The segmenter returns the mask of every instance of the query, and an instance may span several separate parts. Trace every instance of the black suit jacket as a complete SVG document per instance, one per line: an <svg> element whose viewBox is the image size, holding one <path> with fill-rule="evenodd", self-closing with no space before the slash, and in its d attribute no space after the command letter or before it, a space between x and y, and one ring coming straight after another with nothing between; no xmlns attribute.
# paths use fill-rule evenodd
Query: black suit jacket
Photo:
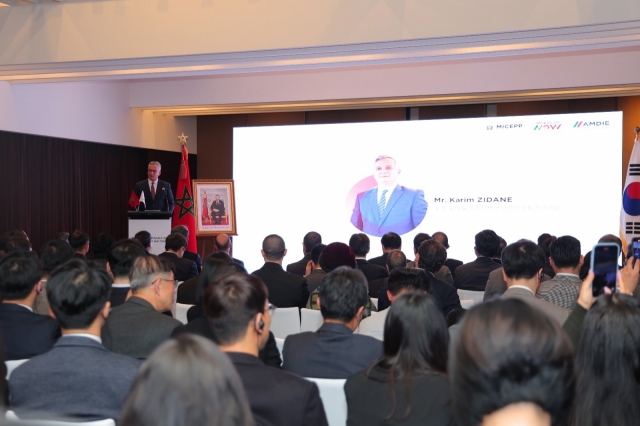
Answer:
<svg viewBox="0 0 640 426"><path fill-rule="evenodd" d="M58 322L51 317L34 313L25 307L16 304L2 303L0 306L0 328L3 336L6 360L15 360L28 359L46 352L51 349L61 334Z"/></svg>
<svg viewBox="0 0 640 426"><path fill-rule="evenodd" d="M111 307L112 309L123 304L129 291L130 291L130 287L112 287L109 301L111 302Z"/></svg>
<svg viewBox="0 0 640 426"><path fill-rule="evenodd" d="M387 261L388 253L383 253L383 255L378 257L372 258L368 260L369 263L380 266L386 268L387 264Z"/></svg>
<svg viewBox="0 0 640 426"><path fill-rule="evenodd" d="M489 275L492 271L501 267L501 265L495 262L491 258L485 257L478 257L475 261L459 266L456 270L454 277L456 288L464 290L477 291L484 291Z"/></svg>
<svg viewBox="0 0 640 426"><path fill-rule="evenodd" d="M459 260L447 258L447 259L444 264L444 265L448 267L452 274L454 274L455 269L459 266L463 265L463 262Z"/></svg>
<svg viewBox="0 0 640 426"><path fill-rule="evenodd" d="M145 210L156 210L173 212L175 202L173 192L172 194L171 186L168 182L158 179L157 182L156 194L155 199L152 199L148 179L146 179L136 183L134 190L136 196L140 197L140 194L144 192L145 196Z"/></svg>
<svg viewBox="0 0 640 426"><path fill-rule="evenodd" d="M183 255L183 259L191 260L192 261L196 263L196 265L198 273L201 271L202 267L202 260L199 254L194 252L189 251L185 251Z"/></svg>
<svg viewBox="0 0 640 426"><path fill-rule="evenodd" d="M200 277L196 276L189 279L185 281L178 286L177 293L177 303L194 305L197 303L196 300L197 290Z"/></svg>
<svg viewBox="0 0 640 426"><path fill-rule="evenodd" d="M339 379L345 379L357 372L367 368L382 355L382 342L372 337L353 333L349 328L344 325L332 323L325 323L315 332L306 332L287 336L285 340L283 351L283 369L304 377Z"/></svg>
<svg viewBox="0 0 640 426"><path fill-rule="evenodd" d="M227 354L233 363L243 383L256 424L262 426L324 426L328 425L322 401L319 396L319 392L316 384L297 376L278 369L266 367L257 357L248 354L228 352Z"/></svg>
<svg viewBox="0 0 640 426"><path fill-rule="evenodd" d="M456 309L461 309L460 299L455 288L446 282L436 279L433 274L426 270L431 279L431 295L435 298L445 317L452 311ZM388 308L391 304L387 294L388 286L388 280L381 285L378 295L378 311Z"/></svg>
<svg viewBox="0 0 640 426"><path fill-rule="evenodd" d="M311 259L311 253L305 255L302 259L296 262L287 265L286 270L288 272L295 275L304 276L306 271L306 266Z"/></svg>
<svg viewBox="0 0 640 426"><path fill-rule="evenodd" d="M176 253L165 252L158 255L159 257L163 257L174 265L174 270L173 270L175 279L179 281L185 281L198 275L200 275L195 262L190 260L178 257Z"/></svg>
<svg viewBox="0 0 640 426"><path fill-rule="evenodd" d="M271 262L266 262L262 268L253 272L253 275L258 276L267 286L269 293L269 301L276 306L281 308L292 307L304 308L309 298L309 292L307 283L305 278L294 275L284 271L281 265Z"/></svg>
<svg viewBox="0 0 640 426"><path fill-rule="evenodd" d="M364 259L356 259L357 265L357 269L361 270L367 279L368 283L377 280L385 278L389 276L387 269L378 265L373 264Z"/></svg>

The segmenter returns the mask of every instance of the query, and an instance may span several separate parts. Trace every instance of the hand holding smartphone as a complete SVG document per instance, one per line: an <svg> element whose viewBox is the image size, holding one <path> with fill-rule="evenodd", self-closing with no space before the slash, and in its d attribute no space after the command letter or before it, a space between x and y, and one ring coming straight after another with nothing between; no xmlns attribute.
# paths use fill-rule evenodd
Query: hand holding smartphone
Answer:
<svg viewBox="0 0 640 426"><path fill-rule="evenodd" d="M617 288L616 280L618 271L619 246L614 243L599 243L593 247L591 255L591 263L590 268L595 274L592 286L593 297L597 297L605 292L605 287L610 289L611 293L616 292ZM634 245L634 257L635 255L635 243Z"/></svg>

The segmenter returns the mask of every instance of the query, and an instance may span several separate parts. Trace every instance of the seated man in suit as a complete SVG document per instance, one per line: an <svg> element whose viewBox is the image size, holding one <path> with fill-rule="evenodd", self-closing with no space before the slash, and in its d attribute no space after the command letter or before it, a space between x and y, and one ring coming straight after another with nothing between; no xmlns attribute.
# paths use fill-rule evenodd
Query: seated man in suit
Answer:
<svg viewBox="0 0 640 426"><path fill-rule="evenodd" d="M92 260L101 267L106 270L107 258L107 253L110 248L114 246L116 242L115 238L111 235L107 233L99 233L96 237L92 244L93 250L93 255Z"/></svg>
<svg viewBox="0 0 640 426"><path fill-rule="evenodd" d="M311 258L307 266L307 273L305 273L305 277L307 280L309 291L311 294L321 285L322 279L326 276L327 272L321 267L320 262L320 258L323 251L327 246L323 244L317 244L311 251Z"/></svg>
<svg viewBox="0 0 640 426"><path fill-rule="evenodd" d="M366 279L361 271L343 265L329 273L325 278L319 290L318 303L325 322L316 332L306 332L288 336L285 341L283 351L283 369L305 377L337 379L346 379L351 375L367 368L382 355L382 344L374 338L353 333L358 326L364 309L368 301L368 289Z"/></svg>
<svg viewBox="0 0 640 426"><path fill-rule="evenodd" d="M446 250L443 245L432 239L423 242L418 249L417 261L418 267L425 270L431 277L431 295L435 298L443 312L445 317L452 311L458 309L462 309L457 291L454 287L445 282L440 280L435 277L435 272L441 269L446 259Z"/></svg>
<svg viewBox="0 0 640 426"><path fill-rule="evenodd" d="M199 254L185 249L182 258L193 261L196 263L198 274L202 269L202 260ZM171 229L171 235L176 233L181 235L189 242L189 230L187 226L183 225L177 225Z"/></svg>
<svg viewBox="0 0 640 426"><path fill-rule="evenodd" d="M556 275L551 279L541 283L537 293L537 297L555 305L571 310L574 306L578 298L582 282L579 275L584 259L581 253L581 248L580 241L571 236L562 236L554 240L550 245L550 264Z"/></svg>
<svg viewBox="0 0 640 426"><path fill-rule="evenodd" d="M391 273L388 280L388 285L387 296L391 303L400 296L408 291L413 291L423 293L431 293L431 280L428 274L423 270L416 268L398 268ZM381 341L383 341L385 321L390 309L386 309L373 314L361 322L358 329L359 334L373 337Z"/></svg>
<svg viewBox="0 0 640 426"><path fill-rule="evenodd" d="M454 282L452 273L445 263L441 268L441 269L434 274L435 278L442 281L454 286ZM425 233L420 233L415 236L413 241L414 259L417 257L418 250L421 244L425 241L433 238ZM413 268L418 266L415 260L412 262L407 262L407 267Z"/></svg>
<svg viewBox="0 0 640 426"><path fill-rule="evenodd" d="M448 236L443 232L438 231L433 234L432 238L437 241L441 243L447 251L450 247L448 241ZM455 269L463 264L463 262L459 260L453 259L447 257L447 259L445 262L445 266L447 266L453 275L455 273Z"/></svg>
<svg viewBox="0 0 640 426"><path fill-rule="evenodd" d="M546 315L561 327L569 316L569 310L558 306L536 297L535 293L539 286L544 266L544 251L536 244L527 240L520 240L504 248L502 253L503 269L503 275L508 287L501 298L518 298Z"/></svg>
<svg viewBox="0 0 640 426"><path fill-rule="evenodd" d="M73 258L74 252L68 242L55 239L49 241L43 246L39 256L42 264L42 277L41 279L42 289L37 296L35 301L34 312L43 315L49 315L49 305L46 294L46 283L51 273L59 266L65 263Z"/></svg>
<svg viewBox="0 0 640 426"><path fill-rule="evenodd" d="M42 268L37 256L34 252L14 252L6 255L0 262L0 291L3 300L0 306L0 327L6 354L6 360L16 360L27 359L46 352L50 350L60 335L60 329L57 321L50 317L34 313L33 309L37 295L41 290L42 286L40 282L42 274Z"/></svg>
<svg viewBox="0 0 640 426"><path fill-rule="evenodd" d="M373 236L381 236L388 232L395 232L399 234L404 234L416 228L423 220L426 214L428 206L422 190L417 190L398 185L398 180L401 170L397 167L395 159L385 155L377 157L374 163L374 171L373 175L377 183L376 187L357 195L351 219L351 223L361 231Z"/></svg>
<svg viewBox="0 0 640 426"><path fill-rule="evenodd" d="M263 241L261 253L265 262L264 266L252 273L258 277L265 283L269 291L270 301L276 306L281 308L294 307L304 308L306 304L309 296L307 280L303 277L288 273L282 267L282 262L284 257L287 253L284 240L278 235L273 234L267 236Z"/></svg>
<svg viewBox="0 0 640 426"><path fill-rule="evenodd" d="M401 236L393 232L389 232L382 236L381 240L381 244L383 253L382 256L377 257L369 259L369 263L375 264L379 266L385 267L387 262L386 261L388 254L393 250L402 250L402 241Z"/></svg>
<svg viewBox="0 0 640 426"><path fill-rule="evenodd" d="M34 358L15 369L11 376L10 389L12 409L21 417L47 418L51 415L73 417L86 421L111 418L117 421L127 394L141 363L135 359L110 352L101 344L100 330L109 314L110 305L108 301L111 279L106 271L78 260L74 260L57 269L50 277L47 289L52 313L58 320L62 328L62 336L50 351Z"/></svg>
<svg viewBox="0 0 640 426"><path fill-rule="evenodd" d="M378 297L378 312L389 308L391 303L388 297L388 277L383 279L374 281L369 284L369 291L370 297ZM402 251L398 250L392 250L387 257L387 264L386 269L390 275L394 270L406 267L407 261L406 257Z"/></svg>
<svg viewBox="0 0 640 426"><path fill-rule="evenodd" d="M145 256L145 251L141 243L135 239L122 240L115 244L107 253L107 267L113 277L113 284L111 289L109 301L112 308L122 305L125 301L130 289L130 280L129 275L135 259Z"/></svg>
<svg viewBox="0 0 640 426"><path fill-rule="evenodd" d="M311 231L304 236L302 245L304 257L300 260L296 262L292 263L287 266L286 271L292 274L301 276L305 276L306 267L308 263L311 258L311 250L318 244L322 244L322 238L320 234L316 232Z"/></svg>
<svg viewBox="0 0 640 426"><path fill-rule="evenodd" d="M356 257L357 268L363 272L368 283L375 280L384 278L389 275L386 268L367 262L366 257L370 250L370 239L365 233L357 233L352 235L349 241L349 245Z"/></svg>
<svg viewBox="0 0 640 426"><path fill-rule="evenodd" d="M499 247L500 239L494 231L490 230L484 230L475 235L475 253L478 258L474 261L457 267L454 276L455 285L457 289L475 291L484 291L490 272L501 267L499 263L493 262L492 258L496 253Z"/></svg>
<svg viewBox="0 0 640 426"><path fill-rule="evenodd" d="M86 256L89 250L90 244L90 239L89 234L83 231L79 230L75 230L69 237L69 243L74 251L74 258L82 259L83 260L87 260Z"/></svg>
<svg viewBox="0 0 640 426"><path fill-rule="evenodd" d="M214 240L215 246L218 253L225 253L231 256L231 252L232 246L231 238L226 234L218 234ZM232 261L241 265L244 266L244 262L238 259L232 257Z"/></svg>
<svg viewBox="0 0 640 426"><path fill-rule="evenodd" d="M489 275L483 298L483 301L487 301L495 298L499 298L507 289L507 283L504 278L503 269L501 266L500 268L493 270ZM551 279L547 274L543 274L541 280L541 284Z"/></svg>
<svg viewBox="0 0 640 426"><path fill-rule="evenodd" d="M149 255L153 244L152 243L152 238L151 234L147 231L139 231L139 232L135 234L134 238L140 242L143 246L146 252L146 255Z"/></svg>
<svg viewBox="0 0 640 426"><path fill-rule="evenodd" d="M175 202L173 194L171 189L171 185L167 182L159 179L161 172L161 164L156 161L152 161L148 164L147 173L148 179L137 182L134 188L134 192L139 199L144 192L144 201L146 210L153 210L173 212Z"/></svg>
<svg viewBox="0 0 640 426"><path fill-rule="evenodd" d="M226 216L225 215L225 207L224 203L221 199L220 195L216 194L214 200L211 205L211 214L214 224L221 224L222 217Z"/></svg>
<svg viewBox="0 0 640 426"><path fill-rule="evenodd" d="M161 253L159 256L169 261L173 266L173 272L177 281L185 281L198 275L199 275L199 271L194 261L183 258L183 255L188 245L188 240L179 234L173 233L165 239L165 252Z"/></svg>
<svg viewBox="0 0 640 426"><path fill-rule="evenodd" d="M220 280L216 285L208 288L205 309L206 313L219 346L228 355L235 367L244 385L252 412L257 425L299 426L327 425L326 417L316 384L284 371L264 365L258 357L258 353L265 345L269 337L272 309L268 299L268 290L258 277L240 273L236 273Z"/></svg>
<svg viewBox="0 0 640 426"><path fill-rule="evenodd" d="M172 309L175 291L175 280L170 263L162 258L154 256L145 256L135 259L130 275L130 284L133 295L126 302L112 310L103 327L101 334L104 346L114 352L140 359L145 359L162 343L169 338L172 332L182 322L161 313Z"/></svg>

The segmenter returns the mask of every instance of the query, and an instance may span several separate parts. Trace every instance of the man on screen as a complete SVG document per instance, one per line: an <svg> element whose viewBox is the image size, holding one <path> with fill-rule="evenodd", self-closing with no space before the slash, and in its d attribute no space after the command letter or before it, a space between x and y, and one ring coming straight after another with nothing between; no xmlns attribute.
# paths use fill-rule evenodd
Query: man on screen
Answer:
<svg viewBox="0 0 640 426"><path fill-rule="evenodd" d="M148 179L137 182L134 189L135 194L140 198L141 194L144 193L145 210L156 210L173 212L174 206L174 197L172 192L170 183L159 179L161 172L161 164L156 161L151 161L148 165L147 173Z"/></svg>
<svg viewBox="0 0 640 426"><path fill-rule="evenodd" d="M224 202L221 200L220 195L216 194L214 200L211 205L212 217L214 221L214 224L221 224L221 220L225 213L225 209Z"/></svg>
<svg viewBox="0 0 640 426"><path fill-rule="evenodd" d="M395 159L385 155L377 157L374 163L374 177L377 183L377 187L361 193L357 196L351 219L351 223L360 230L370 235L381 236L388 232L394 232L398 234L404 234L416 228L422 221L426 214L428 206L422 190L414 190L397 184L398 177L401 172L397 167Z"/></svg>

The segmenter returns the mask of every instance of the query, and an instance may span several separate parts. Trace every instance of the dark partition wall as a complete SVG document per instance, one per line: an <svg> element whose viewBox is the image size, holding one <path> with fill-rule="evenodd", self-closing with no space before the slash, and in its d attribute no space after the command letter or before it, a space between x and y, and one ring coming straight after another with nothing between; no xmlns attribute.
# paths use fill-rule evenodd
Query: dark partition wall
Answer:
<svg viewBox="0 0 640 426"><path fill-rule="evenodd" d="M180 153L144 149L5 132L0 131L0 193L3 199L0 203L0 233L17 228L24 229L30 236L34 249L38 250L43 243L61 231L85 230L93 237L101 232L108 232L118 239L127 237L127 200L135 182L146 177L146 164L153 159L163 163L161 178L170 182L174 189L177 183L180 161ZM189 163L192 179L197 177L197 163L195 155L190 155Z"/></svg>

